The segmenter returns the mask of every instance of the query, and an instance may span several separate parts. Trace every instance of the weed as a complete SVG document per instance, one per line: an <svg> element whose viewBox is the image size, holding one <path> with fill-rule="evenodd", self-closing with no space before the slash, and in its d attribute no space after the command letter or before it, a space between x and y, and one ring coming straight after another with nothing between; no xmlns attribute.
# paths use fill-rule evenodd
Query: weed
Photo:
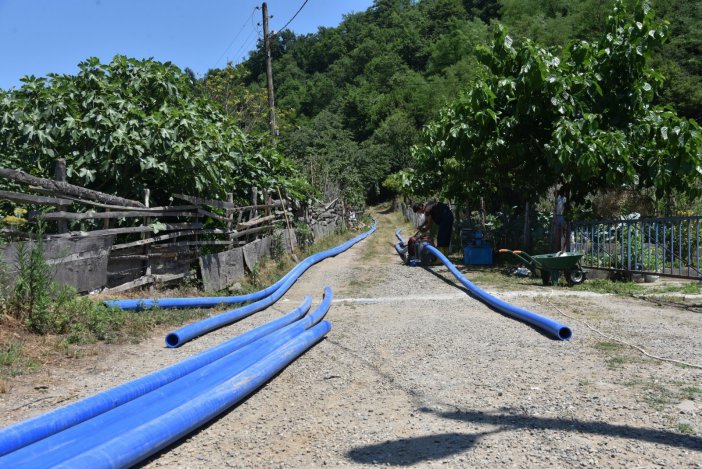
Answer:
<svg viewBox="0 0 702 469"><path fill-rule="evenodd" d="M702 292L702 284L695 282L685 282L683 283L671 283L651 288L647 291L650 293L671 293L694 294L698 294Z"/></svg>
<svg viewBox="0 0 702 469"><path fill-rule="evenodd" d="M684 399L693 400L698 396L695 395L699 394L702 394L702 388L695 386L689 386L681 389L681 392Z"/></svg>
<svg viewBox="0 0 702 469"><path fill-rule="evenodd" d="M251 282L254 288L259 288L260 284L261 263L266 261L263 258L261 261L257 262L252 266L250 270L250 274Z"/></svg>
<svg viewBox="0 0 702 469"><path fill-rule="evenodd" d="M670 390L663 386L652 383L647 386L644 398L645 402L655 409L660 411L664 407L673 403L674 402L673 395Z"/></svg>
<svg viewBox="0 0 702 469"><path fill-rule="evenodd" d="M309 224L302 222L298 222L295 230L295 234L299 245L302 249L312 246L314 243L314 235Z"/></svg>
<svg viewBox="0 0 702 469"><path fill-rule="evenodd" d="M286 251L285 240L284 242L283 236L284 232L282 228L276 227L274 231L272 236L271 249L271 258L277 262L279 262L284 258Z"/></svg>
<svg viewBox="0 0 702 469"><path fill-rule="evenodd" d="M695 433L693 428L691 424L687 423L679 423L677 426L678 433L679 432L683 434L693 434Z"/></svg>
<svg viewBox="0 0 702 469"><path fill-rule="evenodd" d="M35 242L31 243L19 242L17 253L17 280L10 298L11 310L11 315L23 322L31 331L42 334L48 332L46 325L49 319L52 298L55 288L52 280L53 272L44 259L43 230L40 229Z"/></svg>
<svg viewBox="0 0 702 469"><path fill-rule="evenodd" d="M582 291L588 291L600 293L609 293L626 296L630 296L642 293L646 291L642 285L632 282L626 282L612 281L604 279L592 279L571 288Z"/></svg>
<svg viewBox="0 0 702 469"><path fill-rule="evenodd" d="M614 351L619 350L623 348L623 345L617 342L610 342L604 341L606 342L599 342L595 344L595 348L598 350L603 351Z"/></svg>
<svg viewBox="0 0 702 469"><path fill-rule="evenodd" d="M608 366L610 369L614 369L618 368L622 366L626 363L626 359L623 357L619 356L615 356L607 359L606 362Z"/></svg>
<svg viewBox="0 0 702 469"><path fill-rule="evenodd" d="M0 344L0 377L11 377L19 375L28 370L34 369L39 365L33 360L23 354L23 346L21 342L17 340L12 340L5 344Z"/></svg>

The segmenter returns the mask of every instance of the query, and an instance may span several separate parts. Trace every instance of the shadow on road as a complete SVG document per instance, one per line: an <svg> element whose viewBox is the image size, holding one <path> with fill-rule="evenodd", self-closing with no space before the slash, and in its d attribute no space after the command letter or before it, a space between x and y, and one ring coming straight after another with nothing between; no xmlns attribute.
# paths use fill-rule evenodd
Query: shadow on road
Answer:
<svg viewBox="0 0 702 469"><path fill-rule="evenodd" d="M476 446L483 436L504 431L528 429L538 429L606 436L612 438L622 438L687 449L702 452L702 437L685 435L669 431L620 425L596 421L537 417L516 413L501 413L497 414L477 411L437 411L424 407L420 411L433 414L446 419L478 424L497 426L497 430L478 433L449 433L403 439L355 448L347 453L348 457L357 463L372 464L406 465L441 459L467 451Z"/></svg>

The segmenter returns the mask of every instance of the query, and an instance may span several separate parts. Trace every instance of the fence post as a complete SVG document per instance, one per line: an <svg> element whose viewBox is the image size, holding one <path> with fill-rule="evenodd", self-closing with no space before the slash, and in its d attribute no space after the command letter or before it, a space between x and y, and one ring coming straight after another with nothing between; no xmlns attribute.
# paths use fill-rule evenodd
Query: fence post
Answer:
<svg viewBox="0 0 702 469"><path fill-rule="evenodd" d="M226 222L227 236L229 243L228 247L231 248L233 243L233 235L232 231L233 219L233 213L234 213L232 209L227 209L225 213L226 213L226 217L228 221ZM229 192L231 193L227 193L227 202L233 203L233 193Z"/></svg>
<svg viewBox="0 0 702 469"><path fill-rule="evenodd" d="M256 187L252 187L251 190L251 203L253 206L257 205L258 193L258 191ZM250 212L250 216L249 219L251 219L255 218L258 214L257 210L256 208L252 208Z"/></svg>
<svg viewBox="0 0 702 469"><path fill-rule="evenodd" d="M150 277L152 274L152 268L150 254L150 244L144 244L145 265L145 277ZM144 204L146 208L150 208L150 189L146 188L144 191ZM143 221L144 225L147 226L150 224L150 217L145 217ZM149 291L153 291L153 283L150 283L149 287ZM142 233L142 239L146 239L147 233Z"/></svg>
<svg viewBox="0 0 702 469"><path fill-rule="evenodd" d="M267 189L263 189L261 194L262 198L262 203L265 205L269 205L270 199L270 191ZM264 215L267 216L271 214L271 208L267 206L264 210Z"/></svg>
<svg viewBox="0 0 702 469"><path fill-rule="evenodd" d="M66 182L66 159L60 158L55 161L54 174L54 180L61 182ZM58 233L60 234L68 232L68 224L67 220L63 219L58 221Z"/></svg>

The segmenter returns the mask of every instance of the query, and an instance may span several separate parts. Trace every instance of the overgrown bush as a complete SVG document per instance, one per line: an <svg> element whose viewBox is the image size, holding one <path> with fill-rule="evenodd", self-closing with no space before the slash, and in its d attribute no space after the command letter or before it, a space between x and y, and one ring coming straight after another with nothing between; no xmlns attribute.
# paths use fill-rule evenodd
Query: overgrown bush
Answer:
<svg viewBox="0 0 702 469"><path fill-rule="evenodd" d="M314 243L314 235L309 224L302 222L298 222L295 229L295 232L298 244L303 248L310 246Z"/></svg>
<svg viewBox="0 0 702 469"><path fill-rule="evenodd" d="M20 88L8 91L0 90L0 158L2 166L20 169L42 177L51 177L55 158L66 158L68 182L105 192L139 200L145 188L151 188L152 202L165 204L174 192L223 198L234 189L235 197L246 198L250 187L278 187L295 197L304 198L307 185L300 177L291 160L284 157L269 139L247 135L238 128L234 119L224 113L218 104L194 93L190 77L173 64L116 56L108 65L94 57L79 64L78 75L50 74L46 77L24 77Z"/></svg>

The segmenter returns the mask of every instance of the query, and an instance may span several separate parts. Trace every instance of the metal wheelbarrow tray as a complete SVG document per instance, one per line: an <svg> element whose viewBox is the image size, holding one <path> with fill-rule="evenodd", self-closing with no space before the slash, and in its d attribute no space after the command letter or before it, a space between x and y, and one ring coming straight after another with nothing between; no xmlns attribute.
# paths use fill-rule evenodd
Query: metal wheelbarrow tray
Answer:
<svg viewBox="0 0 702 469"><path fill-rule="evenodd" d="M518 250L512 251L508 249L500 249L499 253L511 253L523 262L528 269L537 277L540 276L544 285L554 285L558 284L560 273L563 272L565 279L570 286L582 283L586 277L586 272L581 268L580 261L584 254L572 252L562 252L550 254L542 254L532 256L525 252Z"/></svg>

